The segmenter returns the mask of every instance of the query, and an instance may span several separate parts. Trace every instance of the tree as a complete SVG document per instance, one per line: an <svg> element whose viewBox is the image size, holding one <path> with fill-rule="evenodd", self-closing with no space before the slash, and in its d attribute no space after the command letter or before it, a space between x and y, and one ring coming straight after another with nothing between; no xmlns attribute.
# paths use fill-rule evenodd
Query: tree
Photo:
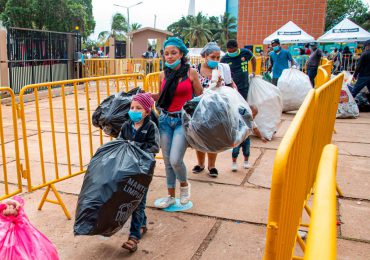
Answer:
<svg viewBox="0 0 370 260"><path fill-rule="evenodd" d="M131 29L130 31L135 31L141 28L142 26L142 25L138 23L134 23L130 25Z"/></svg>
<svg viewBox="0 0 370 260"><path fill-rule="evenodd" d="M5 26L14 27L18 27L36 29L41 29L54 31L73 32L78 25L79 30L84 39L85 39L94 31L95 23L92 11L92 0L6 0L0 0L0 18L3 22Z"/></svg>
<svg viewBox="0 0 370 260"><path fill-rule="evenodd" d="M198 48L202 47L209 42L212 38L212 32L211 32L209 23L208 18L200 13L199 12L197 16L190 16L189 19L189 26L188 28L184 28L185 33L184 38L185 42L188 42L190 47L198 47Z"/></svg>
<svg viewBox="0 0 370 260"><path fill-rule="evenodd" d="M236 22L236 18L227 13L226 13L222 16L220 16L220 23L217 24L217 32L214 36L215 40L217 41L219 46L224 49L226 48L226 44L229 39L235 39L236 37L236 33L237 27Z"/></svg>
<svg viewBox="0 0 370 260"><path fill-rule="evenodd" d="M172 24L167 27L167 30L173 33L175 37L183 38L184 28L188 28L190 26L189 22L190 16L184 17L183 15L180 20Z"/></svg>
<svg viewBox="0 0 370 260"><path fill-rule="evenodd" d="M33 16L32 9L28 7L31 6L33 1L31 0L8 0L5 5L5 9L1 15L1 21L2 19L4 25L7 26L19 27L28 28L32 28L32 21Z"/></svg>
<svg viewBox="0 0 370 260"><path fill-rule="evenodd" d="M346 17L350 19L354 22L360 25L368 23L368 17L369 7L361 0L328 0L327 3L326 21L325 30L329 30Z"/></svg>

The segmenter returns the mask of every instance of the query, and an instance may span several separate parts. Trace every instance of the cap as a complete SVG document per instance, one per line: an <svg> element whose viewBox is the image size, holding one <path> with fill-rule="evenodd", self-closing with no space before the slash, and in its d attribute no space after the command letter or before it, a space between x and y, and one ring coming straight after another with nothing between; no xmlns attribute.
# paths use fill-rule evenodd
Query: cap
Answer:
<svg viewBox="0 0 370 260"><path fill-rule="evenodd" d="M136 101L141 104L146 112L150 113L152 107L154 103L154 101L150 93L139 93L133 97L132 101Z"/></svg>
<svg viewBox="0 0 370 260"><path fill-rule="evenodd" d="M271 44L277 43L275 44L280 44L280 40L279 39L275 39L271 41Z"/></svg>

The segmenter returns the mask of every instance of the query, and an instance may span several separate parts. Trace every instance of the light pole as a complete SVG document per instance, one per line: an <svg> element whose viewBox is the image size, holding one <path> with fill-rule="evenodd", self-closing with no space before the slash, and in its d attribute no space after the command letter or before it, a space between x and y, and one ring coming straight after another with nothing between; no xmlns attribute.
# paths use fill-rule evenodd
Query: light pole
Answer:
<svg viewBox="0 0 370 260"><path fill-rule="evenodd" d="M128 34L131 30L130 22L129 9L135 6L139 5L143 3L143 1L142 1L140 2L139 2L130 6L126 6L115 4L113 5L115 6L123 8L126 8L127 10L127 18L128 30ZM128 48L128 52L127 57L130 58L131 56L131 45L130 36L127 36L127 43L129 47Z"/></svg>

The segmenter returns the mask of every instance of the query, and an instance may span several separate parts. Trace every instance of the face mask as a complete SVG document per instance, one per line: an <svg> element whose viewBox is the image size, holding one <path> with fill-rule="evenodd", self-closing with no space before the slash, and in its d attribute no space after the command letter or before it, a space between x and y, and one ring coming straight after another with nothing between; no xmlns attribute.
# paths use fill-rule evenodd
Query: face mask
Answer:
<svg viewBox="0 0 370 260"><path fill-rule="evenodd" d="M217 61L212 60L208 60L207 63L208 67L211 67L209 68L214 69L218 67L219 62Z"/></svg>
<svg viewBox="0 0 370 260"><path fill-rule="evenodd" d="M273 46L273 51L276 52L280 51L280 46L275 46L274 48Z"/></svg>
<svg viewBox="0 0 370 260"><path fill-rule="evenodd" d="M180 64L181 60L179 59L177 60L173 63L171 64L167 62L165 62L165 65L171 69L174 69L175 68Z"/></svg>
<svg viewBox="0 0 370 260"><path fill-rule="evenodd" d="M232 53L228 53L228 55L231 57L235 57L239 55L240 53L240 49L236 50L238 51Z"/></svg>
<svg viewBox="0 0 370 260"><path fill-rule="evenodd" d="M142 112L138 111L129 110L129 112L128 113L131 120L136 123L141 121L142 119Z"/></svg>

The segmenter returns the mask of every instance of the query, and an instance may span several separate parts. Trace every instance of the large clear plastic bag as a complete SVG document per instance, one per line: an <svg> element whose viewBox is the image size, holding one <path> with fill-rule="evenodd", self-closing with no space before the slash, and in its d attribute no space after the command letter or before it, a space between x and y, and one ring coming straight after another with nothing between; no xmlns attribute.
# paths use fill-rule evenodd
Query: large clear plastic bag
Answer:
<svg viewBox="0 0 370 260"><path fill-rule="evenodd" d="M280 90L274 85L263 80L261 76L257 76L252 78L250 82L250 86L248 94L248 103L251 105L255 105L258 109L258 113L254 120L258 127L261 133L266 139L271 140L273 135L277 130L279 124L281 120L283 105Z"/></svg>
<svg viewBox="0 0 370 260"><path fill-rule="evenodd" d="M90 161L78 199L74 229L74 235L97 235L110 236L120 230L139 204L151 182L155 165L155 160L154 155L141 150L135 143L120 139L118 139L107 143L100 147Z"/></svg>
<svg viewBox="0 0 370 260"><path fill-rule="evenodd" d="M344 73L344 77L338 108L336 115L336 118L357 118L359 115L359 109L356 102L351 93L348 86L350 86L353 77L350 73L345 71Z"/></svg>
<svg viewBox="0 0 370 260"><path fill-rule="evenodd" d="M305 98L309 91L312 87L309 77L304 73L297 69L290 68L283 70L282 74L279 79L277 85L280 90L282 96L283 104L283 111L291 111L298 110L302 104Z"/></svg>
<svg viewBox="0 0 370 260"><path fill-rule="evenodd" d="M199 151L216 153L224 151L240 145L252 132L252 124L253 120L251 110L248 104L235 89L225 86L217 88L208 88L201 97L198 104L194 106L198 101L192 101L184 106L182 117L186 138L191 147ZM193 107L193 111L185 109L190 103Z"/></svg>
<svg viewBox="0 0 370 260"><path fill-rule="evenodd" d="M55 247L47 237L45 236L32 225L26 215L23 208L24 204L23 198L17 197L12 198L21 204L17 216L9 215L7 216L3 215L3 210L7 207L4 203L0 205L0 259L5 260L33 260L37 259L48 260L55 260L59 259L57 251Z"/></svg>

